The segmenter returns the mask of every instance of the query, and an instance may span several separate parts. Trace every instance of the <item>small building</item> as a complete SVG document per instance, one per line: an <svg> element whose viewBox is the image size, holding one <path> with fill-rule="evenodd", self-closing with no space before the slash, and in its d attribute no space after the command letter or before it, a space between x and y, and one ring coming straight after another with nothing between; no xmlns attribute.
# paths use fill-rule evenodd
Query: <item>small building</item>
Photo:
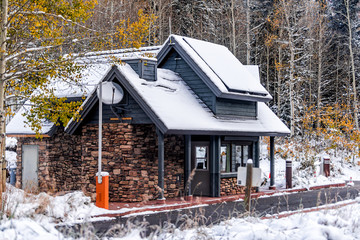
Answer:
<svg viewBox="0 0 360 240"><path fill-rule="evenodd" d="M102 67L96 68L96 74L89 74L88 78L97 83L110 81L118 83L124 92L124 96L120 103L113 105L103 105L103 117L102 162L103 170L110 173L110 201L145 201L157 198L196 195L217 197L227 195L242 193L244 189L236 184L237 167L244 166L248 159L253 159L255 167L259 165L259 136L270 136L273 144L274 137L288 135L290 131L265 103L273 99L260 82L258 66L243 66L226 47L219 45L182 36L171 35L158 51L156 58L136 57L122 59L125 64L107 64L102 61ZM7 126L7 135L18 137L18 155L17 186L24 188L33 187L43 191L83 190L94 198L98 155L99 101L94 87L82 104L80 120L71 120L66 127L59 127L44 120L43 139L37 139L28 127L23 128L21 110ZM71 93L69 97L77 98L76 94Z"/></svg>

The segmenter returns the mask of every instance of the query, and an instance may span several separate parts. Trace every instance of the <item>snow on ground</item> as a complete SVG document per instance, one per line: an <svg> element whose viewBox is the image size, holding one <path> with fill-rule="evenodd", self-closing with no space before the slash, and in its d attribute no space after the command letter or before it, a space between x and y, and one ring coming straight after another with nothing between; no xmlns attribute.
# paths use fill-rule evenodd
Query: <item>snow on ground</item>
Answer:
<svg viewBox="0 0 360 240"><path fill-rule="evenodd" d="M73 222L90 218L93 215L103 214L104 210L96 207L91 201L90 197L85 196L82 191L76 191L60 196L51 196L45 193L41 193L36 195L34 194L27 193L8 184L6 193L3 196L5 201L4 206L4 211L9 216L16 219L30 218L38 222L58 223L61 222Z"/></svg>
<svg viewBox="0 0 360 240"><path fill-rule="evenodd" d="M292 160L292 177L293 188L308 188L314 186L324 185L338 183L343 183L351 179L360 181L360 167L357 163L358 159L353 159L353 161L345 160L347 156L346 153L338 153L336 154L332 151L324 151L319 154L309 153L306 157L313 160L313 167L304 167L302 163L304 156L302 158L291 156L284 157L285 154L275 154L275 184L278 189L285 188L286 168L286 160ZM267 182L265 188L268 188L270 184L270 180L269 176L270 172L270 164L268 151L266 143L262 142L260 153L260 168L262 169L263 175ZM328 155L331 161L330 168L330 177L326 177L321 174L321 156ZM289 148L294 148L296 147L279 144L274 146L278 150L285 151ZM301 147L301 143L295 146L297 147Z"/></svg>
<svg viewBox="0 0 360 240"><path fill-rule="evenodd" d="M307 213L301 213L292 215L288 217L277 219L260 219L255 217L239 218L234 218L209 227L197 227L183 230L177 229L163 229L159 236L154 236L150 239L171 239L175 240L186 239L249 239L274 239L278 240L287 239L314 239L318 240L327 239L340 240L349 239L359 239L360 233L360 198L357 198L357 203L336 209L331 210L329 209ZM141 239L138 228L124 237L120 238L113 238L118 240L131 239Z"/></svg>
<svg viewBox="0 0 360 240"><path fill-rule="evenodd" d="M17 144L17 139L13 137L6 137L6 148L10 148L12 149L16 148Z"/></svg>
<svg viewBox="0 0 360 240"><path fill-rule="evenodd" d="M359 239L360 233L360 196L355 203L338 209L328 209L307 213L299 213L283 218L262 219L254 217L240 218L234 218L209 227L198 226L196 222L189 222L187 226L181 229L170 226L159 230L159 235L149 237L149 239L238 239L274 239L278 240L285 239L342 239ZM87 221L91 215L104 213L109 211L96 208L90 200L80 192L75 192L60 196L53 197L43 193L36 195L26 194L21 190L8 186L9 191L5 195L5 210L8 214L7 218L4 214L0 220L0 239L44 239L48 240L57 239L88 239L80 234L88 234L92 229L82 229L83 233L77 233L78 238L64 237L55 227L55 223L69 223L80 220ZM130 224L129 226L121 226L120 235L114 235L111 239L116 240L141 239L141 231L145 229Z"/></svg>
<svg viewBox="0 0 360 240"><path fill-rule="evenodd" d="M4 204L4 213L0 217L0 239L42 239L46 240L55 239L66 239L56 230L55 225L59 223L64 223L71 224L71 223L88 221L91 216L107 213L107 210L96 207L91 201L90 197L85 196L81 191L76 191L60 196L51 196L45 193L33 194L27 193L8 184L6 193L3 194Z"/></svg>

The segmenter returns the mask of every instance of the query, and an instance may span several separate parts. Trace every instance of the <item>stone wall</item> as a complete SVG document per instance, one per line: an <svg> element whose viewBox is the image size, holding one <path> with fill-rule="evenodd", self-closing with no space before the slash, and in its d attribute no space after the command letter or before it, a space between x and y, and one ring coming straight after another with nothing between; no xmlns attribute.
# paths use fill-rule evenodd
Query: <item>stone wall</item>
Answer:
<svg viewBox="0 0 360 240"><path fill-rule="evenodd" d="M22 149L22 145L39 145L38 174L39 187L38 191L53 192L73 190L81 189L83 181L81 181L81 175L77 173L82 164L80 160L81 152L81 140L80 136L66 134L60 127L56 132L52 138L46 137L39 139L32 137L19 138L17 148L17 179L16 186L20 188L22 181L22 164L21 159Z"/></svg>
<svg viewBox="0 0 360 240"><path fill-rule="evenodd" d="M157 154L157 137L154 125L137 125L113 123L103 124L103 148L102 161L103 171L110 172L110 201L126 201L130 202L156 199L159 192L157 188L158 179ZM88 124L83 127L80 135L69 135L59 129L53 137L40 140L32 138L20 138L18 142L18 171L17 186L21 188L21 144L39 144L39 191L59 191L82 190L95 200L96 193L95 180L95 175L97 171L98 147L98 129L97 124ZM184 142L182 136L165 136L165 166L164 193L165 197L175 197L179 195L184 187L183 177L184 169Z"/></svg>

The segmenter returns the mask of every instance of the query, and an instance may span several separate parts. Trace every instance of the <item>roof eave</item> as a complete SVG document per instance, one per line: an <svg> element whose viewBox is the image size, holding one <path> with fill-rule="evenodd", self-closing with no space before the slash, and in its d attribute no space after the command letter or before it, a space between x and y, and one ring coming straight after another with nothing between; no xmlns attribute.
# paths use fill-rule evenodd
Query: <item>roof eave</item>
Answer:
<svg viewBox="0 0 360 240"><path fill-rule="evenodd" d="M272 100L273 99L271 95L269 95L269 94L265 96L259 95L254 95L238 93L233 93L227 92L229 93L222 93L217 97L223 98L239 100L254 101L264 102L268 102Z"/></svg>
<svg viewBox="0 0 360 240"><path fill-rule="evenodd" d="M268 131L260 132L252 132L246 131L242 132L238 131L231 131L227 130L223 131L219 130L197 130L185 129L187 130L179 129L170 129L164 133L168 134L181 135L211 135L232 136L278 136L276 137L287 136L291 134L287 132L272 132Z"/></svg>

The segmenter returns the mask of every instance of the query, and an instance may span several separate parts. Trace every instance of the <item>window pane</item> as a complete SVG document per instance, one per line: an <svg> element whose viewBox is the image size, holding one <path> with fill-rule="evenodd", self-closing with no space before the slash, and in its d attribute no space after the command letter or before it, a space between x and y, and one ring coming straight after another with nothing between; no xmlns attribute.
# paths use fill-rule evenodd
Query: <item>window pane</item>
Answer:
<svg viewBox="0 0 360 240"><path fill-rule="evenodd" d="M227 154L227 146L221 146L220 161L220 167L222 172L225 172L226 170Z"/></svg>
<svg viewBox="0 0 360 240"><path fill-rule="evenodd" d="M241 166L242 154L242 146L240 145L236 145L235 148L235 155L234 153L235 159L235 166L236 166L234 170L235 171L237 171L237 168Z"/></svg>
<svg viewBox="0 0 360 240"><path fill-rule="evenodd" d="M248 159L249 146L243 146L243 154L244 152L243 157L244 155L243 163L246 164Z"/></svg>
<svg viewBox="0 0 360 240"><path fill-rule="evenodd" d="M195 156L196 164L196 169L207 169L207 151L208 151L206 146L197 146L195 147L196 157Z"/></svg>
<svg viewBox="0 0 360 240"><path fill-rule="evenodd" d="M207 152L207 147L205 146L196 146L196 158L206 158Z"/></svg>

